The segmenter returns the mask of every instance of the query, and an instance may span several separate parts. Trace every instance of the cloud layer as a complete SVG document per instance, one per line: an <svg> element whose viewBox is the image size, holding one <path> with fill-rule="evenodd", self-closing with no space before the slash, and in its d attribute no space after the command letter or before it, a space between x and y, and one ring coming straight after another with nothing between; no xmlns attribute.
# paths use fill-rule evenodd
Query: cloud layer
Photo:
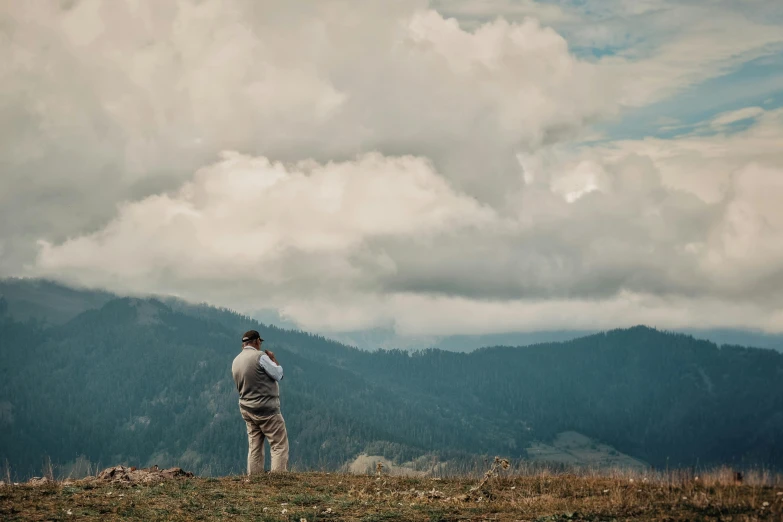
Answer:
<svg viewBox="0 0 783 522"><path fill-rule="evenodd" d="M292 319L311 328L340 330L393 325L406 333L437 333L522 328L589 328L644 322L668 326L750 326L770 330L781 329L780 289L783 284L783 209L783 157L777 144L783 141L783 111L776 111L742 133L704 138L624 142L563 155L551 150L535 157L520 158L528 182L508 196L504 213L454 188L425 158L365 154L354 160L324 164L308 161L288 165L226 151L219 162L199 170L180 190L122 205L116 218L100 231L56 244L43 243L36 268L44 274L72 277L75 281L133 292L174 292L193 298L206 295L219 302L247 309L260 305L279 308Z"/></svg>
<svg viewBox="0 0 783 522"><path fill-rule="evenodd" d="M487 6L460 2L461 21L449 18L424 2L283 4L276 2L82 2L6 4L0 72L3 120L0 255L3 273L47 276L129 292L170 293L240 309L274 308L306 328L337 331L391 325L403 333L438 334L565 328L603 328L643 322L664 327L741 326L783 332L783 214L776 203L783 198L783 112L755 106L710 116L697 132L669 139L597 140L593 123L614 120L633 107L652 103L750 59L771 53L782 41L780 26L720 4L710 19L682 28L671 20L698 18L704 6L649 2L627 16L644 16L670 31L665 44L652 39L599 59L579 56L559 30L579 43L589 36L573 32L586 13L531 2L516 4L516 11L482 20ZM616 20L607 14L597 26L617 36ZM735 17L730 34L715 21Z"/></svg>

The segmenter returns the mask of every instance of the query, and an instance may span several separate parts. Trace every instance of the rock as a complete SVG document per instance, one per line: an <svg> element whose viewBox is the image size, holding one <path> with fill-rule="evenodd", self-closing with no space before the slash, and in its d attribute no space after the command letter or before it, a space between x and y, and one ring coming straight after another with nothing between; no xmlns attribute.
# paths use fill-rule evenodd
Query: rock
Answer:
<svg viewBox="0 0 783 522"><path fill-rule="evenodd" d="M134 467L116 466L108 468L102 471L97 475L96 479L101 481L113 483L122 483L135 484L142 483L159 482L163 480L184 477L192 477L193 473L185 471L177 467L162 470L156 465L148 468L138 469Z"/></svg>
<svg viewBox="0 0 783 522"><path fill-rule="evenodd" d="M185 471L178 467L172 467L174 468L169 468L160 472L164 476L169 478L182 477L193 477L193 473Z"/></svg>
<svg viewBox="0 0 783 522"><path fill-rule="evenodd" d="M122 466L115 466L104 470L99 473L96 478L100 480L109 481L130 480L128 473L126 468Z"/></svg>

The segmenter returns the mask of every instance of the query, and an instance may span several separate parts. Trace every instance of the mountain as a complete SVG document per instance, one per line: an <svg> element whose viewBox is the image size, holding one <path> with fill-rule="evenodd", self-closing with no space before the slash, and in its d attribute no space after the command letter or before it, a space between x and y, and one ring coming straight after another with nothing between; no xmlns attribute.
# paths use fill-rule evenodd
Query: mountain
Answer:
<svg viewBox="0 0 783 522"><path fill-rule="evenodd" d="M231 361L240 348L239 335L248 328L258 328L287 371L281 387L283 408L290 432L292 465L300 469L338 469L363 454L380 455L396 463L441 461L454 466L468 465L482 454L534 459L571 439L624 454L657 467L723 464L783 468L783 355L775 351L718 345L689 336L640 327L601 333L566 342L519 347L495 346L464 354L432 349L412 353L394 350L362 351L316 335L264 325L229 310L148 299L118 298L84 311L62 324L18 320L7 305L0 307L0 457L22 476L39 473L44 456L64 465L80 458L107 465L116 463L178 465L206 475L243 471L247 443L230 372Z"/></svg>
<svg viewBox="0 0 783 522"><path fill-rule="evenodd" d="M102 307L106 302L118 296L107 292L82 289L68 286L52 281L41 279L17 278L0 279L0 296L6 304L8 313L19 321L34 319L52 324L61 324L71 319L84 311Z"/></svg>
<svg viewBox="0 0 783 522"><path fill-rule="evenodd" d="M698 338L709 340L717 344L723 344L749 346L761 348L773 349L778 351L783 352L783 335L777 334L771 334L760 331L733 329L683 329L682 332Z"/></svg>
<svg viewBox="0 0 783 522"><path fill-rule="evenodd" d="M430 335L408 336L397 334L393 329L375 328L375 329L344 332L332 332L323 334L330 339L366 350L385 349L399 349L413 351L431 348L459 352L469 352L486 346L525 346L549 342L569 341L577 338L596 333L595 331L571 330L567 331L563 330L524 332L512 332L493 334L459 335L440 336Z"/></svg>
<svg viewBox="0 0 783 522"><path fill-rule="evenodd" d="M525 346L542 343L568 341L597 333L597 331L577 330L560 330L466 335L425 335L411 336L401 335L390 328L373 329L341 332L326 332L318 334L339 343L370 351L381 349L399 349L413 351L432 348L450 351L469 352L488 346ZM33 319L52 324L61 324L86 310L98 308L118 295L107 292L82 289L47 280L23 278L0 279L0 297L5 299L10 315L19 321ZM783 335L743 329L680 329L675 331L701 339L705 339L720 345L727 344L774 349L783 352ZM264 324L270 324L282 329L295 330L296 325L282 317L275 309L260 309L248 314L254 319ZM214 314L216 309L208 305L193 305L175 297L163 296L151 296L184 313L199 313L198 308L203 308Z"/></svg>
<svg viewBox="0 0 783 522"><path fill-rule="evenodd" d="M246 441L230 370L231 361L240 348L240 332L252 327L261 329L287 370L282 400L292 438L292 466L333 469L342 465L374 442L373 451L408 460L424 452L414 446L416 438L429 437L442 428L458 434L457 420L441 419L435 413L407 404L338 364L355 356L358 351L310 334L264 327L242 317L215 310L212 318L181 313L156 300L126 299L112 300L98 310L88 310L63 325L48 327L35 323L21 323L5 315L0 326L0 420L0 459L8 459L12 467L24 475L37 472L45 455L57 462L68 462L84 454L91 462L178 463L205 474L239 472L244 468ZM229 318L243 324L241 328L228 329ZM304 357L310 351L318 357Z"/></svg>
<svg viewBox="0 0 783 522"><path fill-rule="evenodd" d="M525 346L543 343L568 341L597 333L599 331L577 330L549 330L525 332L508 332L491 334L459 335L438 336L434 335L418 335L414 336L400 335L390 328L374 328L376 329L324 333L325 337L366 350L385 349L399 349L413 351L431 348L460 352L469 352L488 346ZM675 330L676 332L711 341L719 345L726 344L767 348L783 352L783 335L751 330L735 329L706 329L684 328Z"/></svg>

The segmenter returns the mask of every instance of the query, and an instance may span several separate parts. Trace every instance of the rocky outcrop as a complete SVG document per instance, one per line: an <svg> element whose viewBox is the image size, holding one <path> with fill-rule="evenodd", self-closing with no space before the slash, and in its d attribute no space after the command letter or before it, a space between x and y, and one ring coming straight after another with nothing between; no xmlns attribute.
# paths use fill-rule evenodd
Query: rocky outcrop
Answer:
<svg viewBox="0 0 783 522"><path fill-rule="evenodd" d="M183 477L192 477L193 473L182 470L181 468L175 467L162 470L156 465L148 468L138 469L134 467L116 466L108 468L102 471L97 475L96 480L113 483L127 483L129 484L158 482Z"/></svg>

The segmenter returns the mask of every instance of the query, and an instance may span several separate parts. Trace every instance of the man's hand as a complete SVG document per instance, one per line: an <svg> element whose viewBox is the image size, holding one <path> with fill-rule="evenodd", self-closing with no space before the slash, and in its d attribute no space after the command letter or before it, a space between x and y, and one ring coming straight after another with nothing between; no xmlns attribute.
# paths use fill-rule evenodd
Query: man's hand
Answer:
<svg viewBox="0 0 783 522"><path fill-rule="evenodd" d="M269 350L264 350L267 355L274 363L279 365L278 361L277 361L273 352Z"/></svg>

